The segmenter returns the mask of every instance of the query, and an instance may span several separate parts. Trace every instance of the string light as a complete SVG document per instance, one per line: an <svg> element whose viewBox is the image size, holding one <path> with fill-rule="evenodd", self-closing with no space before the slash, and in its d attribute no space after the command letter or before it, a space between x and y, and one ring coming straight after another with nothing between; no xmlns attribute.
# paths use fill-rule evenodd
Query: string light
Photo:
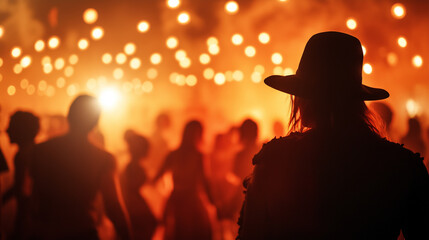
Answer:
<svg viewBox="0 0 429 240"><path fill-rule="evenodd" d="M178 22L181 24L185 24L189 23L190 19L190 15L186 12L183 12L179 14L177 18Z"/></svg>
<svg viewBox="0 0 429 240"><path fill-rule="evenodd" d="M88 24L92 24L96 22L98 19L98 13L95 9L91 8L89 8L85 10L83 14L83 18L84 22Z"/></svg>
<svg viewBox="0 0 429 240"><path fill-rule="evenodd" d="M178 45L178 39L175 37L169 37L166 41L166 45L169 49L173 49L177 47Z"/></svg>
<svg viewBox="0 0 429 240"><path fill-rule="evenodd" d="M404 18L406 14L406 10L403 4L399 3L395 3L391 8L391 13L394 18L398 19L402 19Z"/></svg>
<svg viewBox="0 0 429 240"><path fill-rule="evenodd" d="M351 30L355 30L357 28L357 24L356 20L352 19L354 18L349 18L346 23L347 27Z"/></svg>
<svg viewBox="0 0 429 240"><path fill-rule="evenodd" d="M225 5L225 9L227 13L232 14L234 14L238 12L239 6L237 2L233 1L228 1Z"/></svg>
<svg viewBox="0 0 429 240"><path fill-rule="evenodd" d="M48 44L49 48L54 49L58 48L60 43L60 39L56 36L52 36L48 41Z"/></svg>
<svg viewBox="0 0 429 240"><path fill-rule="evenodd" d="M101 27L97 27L93 28L93 29L91 33L92 38L95 40L101 40L99 39L103 38L104 34L104 29Z"/></svg>
<svg viewBox="0 0 429 240"><path fill-rule="evenodd" d="M238 34L234 34L231 39L231 40L234 45L241 45L243 41L243 39L242 35Z"/></svg>
<svg viewBox="0 0 429 240"><path fill-rule="evenodd" d="M142 33L147 32L149 30L150 26L148 22L146 21L140 21L137 26L137 30Z"/></svg>

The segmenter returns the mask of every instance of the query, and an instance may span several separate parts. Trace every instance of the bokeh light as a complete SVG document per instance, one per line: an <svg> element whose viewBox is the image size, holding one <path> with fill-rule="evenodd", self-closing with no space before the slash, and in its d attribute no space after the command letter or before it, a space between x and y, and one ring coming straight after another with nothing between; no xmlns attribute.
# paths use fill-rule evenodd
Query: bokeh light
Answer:
<svg viewBox="0 0 429 240"><path fill-rule="evenodd" d="M0 37L1 39L4 35L4 27L0 25Z"/></svg>
<svg viewBox="0 0 429 240"><path fill-rule="evenodd" d="M153 79L157 78L158 74L158 71L154 68L149 68L147 72L147 76L149 79Z"/></svg>
<svg viewBox="0 0 429 240"><path fill-rule="evenodd" d="M36 52L40 52L44 50L45 46L45 42L42 40L37 40L34 45L34 48Z"/></svg>
<svg viewBox="0 0 429 240"><path fill-rule="evenodd" d="M30 84L27 88L26 92L27 92L28 95L33 95L34 94L36 89L34 85Z"/></svg>
<svg viewBox="0 0 429 240"><path fill-rule="evenodd" d="M399 37L397 41L398 45L403 48L405 48L407 45L407 39L406 41L405 37Z"/></svg>
<svg viewBox="0 0 429 240"><path fill-rule="evenodd" d="M391 8L391 13L394 18L398 19L402 19L404 18L406 14L406 10L403 4L399 3L395 3Z"/></svg>
<svg viewBox="0 0 429 240"><path fill-rule="evenodd" d="M367 63L366 62L363 66L363 69L364 73L368 74L368 75L372 73L373 70L371 64Z"/></svg>
<svg viewBox="0 0 429 240"><path fill-rule="evenodd" d="M260 33L258 37L259 41L263 44L267 44L270 40L270 35L268 33L264 32Z"/></svg>
<svg viewBox="0 0 429 240"><path fill-rule="evenodd" d="M220 47L217 45L211 45L209 46L208 47L208 51L211 55L215 55L219 54L220 50Z"/></svg>
<svg viewBox="0 0 429 240"><path fill-rule="evenodd" d="M22 52L21 48L17 47L13 47L15 48L12 48L11 52L11 56L14 58L18 58L22 53Z"/></svg>
<svg viewBox="0 0 429 240"><path fill-rule="evenodd" d="M128 43L124 46L124 50L125 54L129 55L133 55L136 51L136 45L133 43Z"/></svg>
<svg viewBox="0 0 429 240"><path fill-rule="evenodd" d="M21 59L20 64L23 68L25 68L29 67L32 61L31 57L28 55L25 56Z"/></svg>
<svg viewBox="0 0 429 240"><path fill-rule="evenodd" d="M89 8L85 10L83 14L83 18L84 22L88 24L92 24L96 22L98 18L98 13L95 9L91 8Z"/></svg>
<svg viewBox="0 0 429 240"><path fill-rule="evenodd" d="M196 85L198 81L196 76L194 75L188 75L185 80L186 84L187 85L191 87Z"/></svg>
<svg viewBox="0 0 429 240"><path fill-rule="evenodd" d="M256 83L260 83L262 80L262 74L259 72L253 72L251 76L251 78L252 82Z"/></svg>
<svg viewBox="0 0 429 240"><path fill-rule="evenodd" d="M421 56L419 55L415 55L412 59L413 66L417 68L420 68L423 64L423 60Z"/></svg>
<svg viewBox="0 0 429 240"><path fill-rule="evenodd" d="M387 61L390 66L395 66L398 62L398 56L394 53L390 52L392 53L388 53L387 57Z"/></svg>
<svg viewBox="0 0 429 240"><path fill-rule="evenodd" d="M21 64L17 63L18 64L15 64L13 68L13 72L16 74L20 74L23 70L23 66L22 68Z"/></svg>
<svg viewBox="0 0 429 240"><path fill-rule="evenodd" d="M181 24L185 24L189 23L190 19L190 15L186 12L183 12L179 14L177 18L178 22Z"/></svg>
<svg viewBox="0 0 429 240"><path fill-rule="evenodd" d="M180 4L180 0L167 0L167 6L170 8L177 8Z"/></svg>
<svg viewBox="0 0 429 240"><path fill-rule="evenodd" d="M56 36L52 36L48 41L48 44L49 48L54 49L58 48L60 43L60 39Z"/></svg>
<svg viewBox="0 0 429 240"><path fill-rule="evenodd" d="M162 59L162 58L161 54L157 53L153 53L150 57L150 60L152 64L156 65L161 63Z"/></svg>
<svg viewBox="0 0 429 240"><path fill-rule="evenodd" d="M226 81L225 75L222 73L216 73L214 77L214 80L215 84L219 85L223 85Z"/></svg>
<svg viewBox="0 0 429 240"><path fill-rule="evenodd" d="M235 45L241 45L243 43L243 39L242 35L238 34L234 34L231 39L232 43Z"/></svg>
<svg viewBox="0 0 429 240"><path fill-rule="evenodd" d="M181 49L179 50L177 50L175 54L175 58L177 61L181 61L185 59L187 56L186 51L185 51Z"/></svg>
<svg viewBox="0 0 429 240"><path fill-rule="evenodd" d="M74 73L74 68L71 66L67 66L64 70L64 75L67 77L71 77Z"/></svg>
<svg viewBox="0 0 429 240"><path fill-rule="evenodd" d="M75 54L71 54L73 55L70 55L69 59L69 63L72 65L74 65L78 63L79 59L79 57Z"/></svg>
<svg viewBox="0 0 429 240"><path fill-rule="evenodd" d="M148 22L146 21L140 21L137 26L137 30L142 33L147 32L149 30L150 26Z"/></svg>
<svg viewBox="0 0 429 240"><path fill-rule="evenodd" d="M153 90L153 83L149 81L145 81L142 85L142 87L141 87L143 92L148 93L152 92Z"/></svg>
<svg viewBox="0 0 429 240"><path fill-rule="evenodd" d="M349 18L346 23L348 29L353 30L355 30L357 27L357 23L355 19L351 18Z"/></svg>
<svg viewBox="0 0 429 240"><path fill-rule="evenodd" d="M91 32L91 37L95 40L101 40L99 39L103 38L104 34L104 29L101 27L95 27Z"/></svg>
<svg viewBox="0 0 429 240"><path fill-rule="evenodd" d="M123 72L122 68L115 68L113 71L113 78L117 80L118 80L122 79L124 75L124 70Z"/></svg>
<svg viewBox="0 0 429 240"><path fill-rule="evenodd" d="M114 87L110 87L102 90L101 90L98 100L103 109L108 110L109 110L117 106L120 99L121 99L121 95L119 91L115 88Z"/></svg>
<svg viewBox="0 0 429 240"><path fill-rule="evenodd" d="M61 77L59 77L56 81L56 86L59 88L63 88L64 86L65 88L66 82L65 78Z"/></svg>
<svg viewBox="0 0 429 240"><path fill-rule="evenodd" d="M41 62L42 66L46 64L52 63L51 62L51 58L48 56L44 56L41 60Z"/></svg>
<svg viewBox="0 0 429 240"><path fill-rule="evenodd" d="M211 68L208 68L204 69L203 73L203 77L208 80L213 79L213 78L215 74L214 70Z"/></svg>
<svg viewBox="0 0 429 240"><path fill-rule="evenodd" d="M180 67L185 68L185 69L190 67L191 65L191 61L190 59L186 57L187 58L185 58L179 62Z"/></svg>
<svg viewBox="0 0 429 240"><path fill-rule="evenodd" d="M20 86L24 91L29 85L29 81L26 79L22 79L20 82Z"/></svg>
<svg viewBox="0 0 429 240"><path fill-rule="evenodd" d="M78 42L78 48L82 50L84 50L88 48L89 46L89 41L87 39L83 38L84 39L80 39Z"/></svg>
<svg viewBox="0 0 429 240"><path fill-rule="evenodd" d="M44 65L43 66L43 71L45 74L49 74L53 71L53 67L52 64L48 63Z"/></svg>
<svg viewBox="0 0 429 240"><path fill-rule="evenodd" d="M175 37L169 37L166 41L166 45L169 49L173 49L177 47L179 42L178 43L178 39Z"/></svg>
<svg viewBox="0 0 429 240"><path fill-rule="evenodd" d="M56 70L60 70L64 68L65 64L65 60L62 58L58 58L55 60L54 67Z"/></svg>
<svg viewBox="0 0 429 240"><path fill-rule="evenodd" d="M204 53L200 55L199 59L200 63L205 65L206 64L210 63L210 55L209 55L205 53Z"/></svg>
<svg viewBox="0 0 429 240"><path fill-rule="evenodd" d="M282 63L283 59L282 55L279 53L273 53L271 57L272 62L277 65Z"/></svg>
<svg viewBox="0 0 429 240"><path fill-rule="evenodd" d="M245 49L245 55L249 57L254 57L256 54L256 49L252 46L247 46Z"/></svg>
<svg viewBox="0 0 429 240"><path fill-rule="evenodd" d="M139 58L135 57L136 58L132 58L130 61L130 63L129 63L131 68L134 69L139 69L141 65L141 60Z"/></svg>
<svg viewBox="0 0 429 240"><path fill-rule="evenodd" d="M110 64L112 62L113 58L111 54L109 53L104 53L102 56L102 62L105 64Z"/></svg>
<svg viewBox="0 0 429 240"><path fill-rule="evenodd" d="M237 2L233 1L228 1L225 5L225 9L227 13L232 14L234 14L238 12L239 6Z"/></svg>
<svg viewBox="0 0 429 240"><path fill-rule="evenodd" d="M213 45L217 45L219 42L217 38L212 36L213 37L209 37L206 42L207 42L208 47L209 46Z"/></svg>
<svg viewBox="0 0 429 240"><path fill-rule="evenodd" d="M421 107L416 101L412 99L408 99L406 103L406 109L409 117L412 118L413 118L421 114Z"/></svg>
<svg viewBox="0 0 429 240"><path fill-rule="evenodd" d="M123 53L118 53L115 58L116 63L121 65L125 63L127 60L127 56Z"/></svg>
<svg viewBox="0 0 429 240"><path fill-rule="evenodd" d="M7 89L7 91L8 95L12 96L16 94L16 87L12 85L10 85Z"/></svg>
<svg viewBox="0 0 429 240"><path fill-rule="evenodd" d="M237 70L233 72L232 76L233 80L238 81L242 81L244 77L244 75L242 71L238 70Z"/></svg>

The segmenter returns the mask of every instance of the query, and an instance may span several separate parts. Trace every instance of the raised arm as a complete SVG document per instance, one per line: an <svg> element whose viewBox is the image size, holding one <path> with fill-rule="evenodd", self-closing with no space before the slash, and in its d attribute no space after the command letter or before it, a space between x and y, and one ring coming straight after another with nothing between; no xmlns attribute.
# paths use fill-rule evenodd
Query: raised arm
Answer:
<svg viewBox="0 0 429 240"><path fill-rule="evenodd" d="M155 176L152 181L152 182L156 183L165 173L166 172L170 169L171 169L172 160L171 153L167 155L164 162L159 171Z"/></svg>

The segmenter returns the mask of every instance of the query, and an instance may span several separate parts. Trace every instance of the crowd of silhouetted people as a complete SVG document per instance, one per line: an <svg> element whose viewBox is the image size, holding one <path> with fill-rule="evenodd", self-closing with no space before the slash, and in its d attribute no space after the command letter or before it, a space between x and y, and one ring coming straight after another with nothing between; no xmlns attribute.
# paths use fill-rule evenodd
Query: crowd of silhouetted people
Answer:
<svg viewBox="0 0 429 240"><path fill-rule="evenodd" d="M297 75L289 76L271 76L264 82L275 89L292 94L291 132L287 135L282 121L273 121L272 141L260 139L257 121L248 118L213 137L213 145L208 152L203 137L207 127L199 120L191 119L184 124L180 144L173 148L166 130L171 127L174 118L163 112L156 118L152 136L146 136L132 129L125 130L122 140L126 143L128 160L123 170L118 167L117 157L105 150L103 133L96 127L101 113L97 98L87 95L79 95L71 104L66 117L54 116L45 140L39 143L35 140L40 130L40 117L28 111L17 111L11 115L6 132L11 143L19 146L11 166L7 166L5 156L1 154L0 170L4 173L13 168L13 182L3 187L1 236L7 239L64 240L81 239L163 239L249 239L396 239L401 230L408 239L427 239L428 219L428 177L422 161L429 143L429 129L425 131L418 118L409 118L407 134L396 140L412 151L387 140L392 138L394 110L386 102L377 102L369 105L382 127L376 127L376 121L370 121L370 112L363 101L384 99L390 96L385 90L362 86L359 72L349 70L362 66L361 46L357 39L341 33L330 32L313 36L306 47ZM326 55L325 48L330 50L328 56L339 55L346 59L345 68L338 73L328 72L333 82L345 76L356 79L358 84L334 82L325 86L316 81L327 72L304 73L318 65L313 61ZM303 88L297 80L317 85L314 89ZM67 122L67 130L59 127ZM332 67L328 61L323 69ZM344 89L352 91L344 95Z"/></svg>

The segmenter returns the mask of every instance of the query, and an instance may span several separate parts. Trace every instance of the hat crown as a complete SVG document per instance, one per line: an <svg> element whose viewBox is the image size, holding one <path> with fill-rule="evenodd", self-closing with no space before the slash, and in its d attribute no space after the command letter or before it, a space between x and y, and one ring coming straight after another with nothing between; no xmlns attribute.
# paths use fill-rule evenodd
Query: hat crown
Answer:
<svg viewBox="0 0 429 240"><path fill-rule="evenodd" d="M349 93L354 90L359 91L362 83L362 73L363 53L360 41L356 38L348 34L337 32L324 32L313 35L307 43L304 50L296 75L305 81L316 87L321 87L322 92L328 94L344 90Z"/></svg>

